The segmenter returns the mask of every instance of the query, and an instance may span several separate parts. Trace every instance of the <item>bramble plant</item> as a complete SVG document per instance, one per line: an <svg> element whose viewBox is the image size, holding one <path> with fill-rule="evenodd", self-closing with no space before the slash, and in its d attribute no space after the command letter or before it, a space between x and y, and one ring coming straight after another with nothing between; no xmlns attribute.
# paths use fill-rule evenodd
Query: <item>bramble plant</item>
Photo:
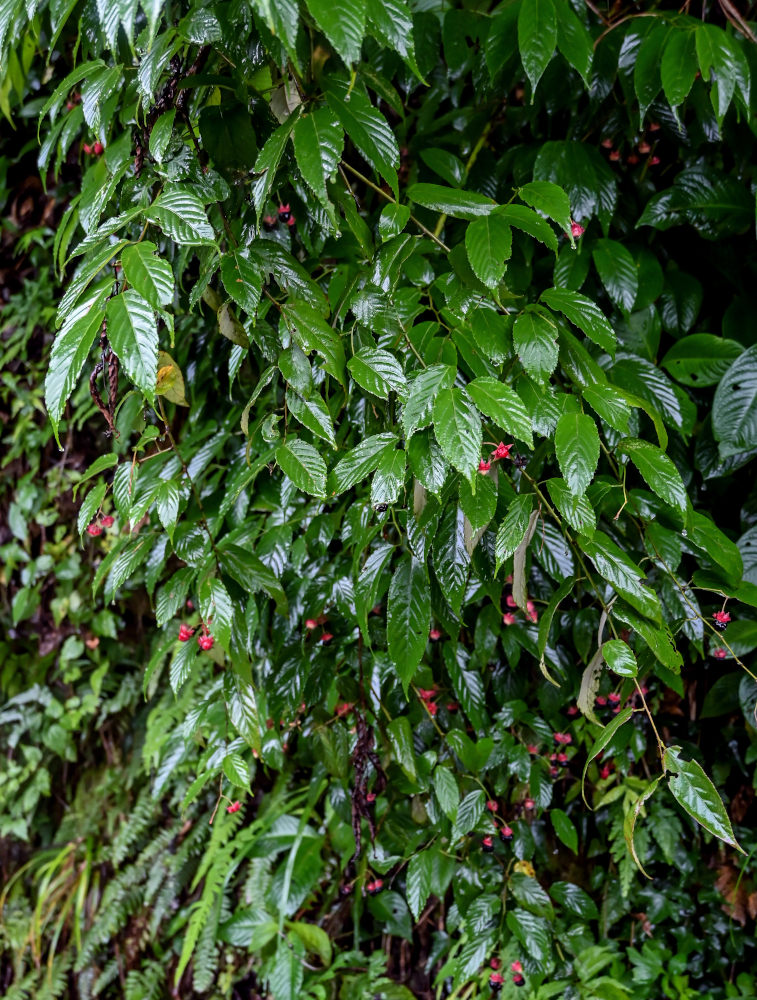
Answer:
<svg viewBox="0 0 757 1000"><path fill-rule="evenodd" d="M753 859L757 617L757 357L754 222L757 29L732 5L595 5L573 0L228 0L224 3L0 0L0 109L5 117L0 182L14 245L3 315L4 533L3 614L1 835L0 980L6 997L386 997L562 996L583 999L752 997L757 903ZM17 188L36 170L46 208L29 224Z"/></svg>

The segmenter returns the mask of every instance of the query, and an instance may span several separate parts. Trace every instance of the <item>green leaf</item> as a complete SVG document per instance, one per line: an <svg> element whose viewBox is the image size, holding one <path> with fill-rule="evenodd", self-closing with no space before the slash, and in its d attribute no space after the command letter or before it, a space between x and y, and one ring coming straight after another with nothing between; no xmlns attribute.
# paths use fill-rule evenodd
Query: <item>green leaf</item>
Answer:
<svg viewBox="0 0 757 1000"><path fill-rule="evenodd" d="M302 440L290 438L287 442L279 446L276 451L276 462L282 470L301 491L320 498L326 498L326 486L327 468L323 459L313 446Z"/></svg>
<svg viewBox="0 0 757 1000"><path fill-rule="evenodd" d="M491 520L495 512L497 500L497 493L495 483L489 475L481 475L474 480L475 490L474 493L468 480L460 478L459 497L461 507L470 524L471 531L475 533L484 528Z"/></svg>
<svg viewBox="0 0 757 1000"><path fill-rule="evenodd" d="M512 249L512 231L506 221L496 214L490 214L473 220L467 227L465 237L466 250L471 267L476 276L489 288L496 288L504 276L506 260L510 257Z"/></svg>
<svg viewBox="0 0 757 1000"><path fill-rule="evenodd" d="M660 72L662 53L667 40L675 30L661 21L652 24L651 29L647 32L643 39L634 64L634 87L639 103L639 119L642 126L647 111L662 87Z"/></svg>
<svg viewBox="0 0 757 1000"><path fill-rule="evenodd" d="M409 862L406 877L406 892L408 904L415 921L419 919L430 893L434 862L434 852L429 850L414 853Z"/></svg>
<svg viewBox="0 0 757 1000"><path fill-rule="evenodd" d="M398 235L403 231L409 220L411 212L409 206L400 205L395 203L389 203L382 210L378 225L379 229L379 233L383 241L389 240Z"/></svg>
<svg viewBox="0 0 757 1000"><path fill-rule="evenodd" d="M638 672L637 662L633 652L625 641L619 640L608 640L602 646L602 655L609 668L615 673L623 677L635 677Z"/></svg>
<svg viewBox="0 0 757 1000"><path fill-rule="evenodd" d="M462 836L474 831L484 812L486 797L481 789L476 789L467 794L459 804L451 836L451 842L453 843Z"/></svg>
<svg viewBox="0 0 757 1000"><path fill-rule="evenodd" d="M596 919L598 915L597 907L589 895L577 885L562 881L556 881L550 887L550 896L569 913L584 920Z"/></svg>
<svg viewBox="0 0 757 1000"><path fill-rule="evenodd" d="M371 487L371 503L374 507L380 504L395 504L398 500L405 482L407 456L404 449L397 449L384 452L374 475Z"/></svg>
<svg viewBox="0 0 757 1000"><path fill-rule="evenodd" d="M520 6L518 17L518 44L522 63L534 91L554 52L557 41L557 22L553 0L530 0Z"/></svg>
<svg viewBox="0 0 757 1000"><path fill-rule="evenodd" d="M99 332L105 316L104 303L105 295L97 294L88 298L73 310L56 336L52 348L45 380L45 402L57 438L59 422L66 403L77 382L95 339Z"/></svg>
<svg viewBox="0 0 757 1000"><path fill-rule="evenodd" d="M584 787L587 770L591 762L607 747L617 731L624 724L632 717L634 709L630 707L626 707L608 724L602 728L600 734L593 743L589 752L583 769L581 783L581 789L584 800L588 806L584 791Z"/></svg>
<svg viewBox="0 0 757 1000"><path fill-rule="evenodd" d="M741 581L743 570L742 555L737 545L706 515L692 510L689 520L687 542L700 549L705 556L722 568L728 581L736 585Z"/></svg>
<svg viewBox="0 0 757 1000"><path fill-rule="evenodd" d="M511 891L517 902L532 913L551 919L554 915L552 905L548 895L535 878L515 870L509 877L508 884ZM560 809L553 811L559 813Z"/></svg>
<svg viewBox="0 0 757 1000"><path fill-rule="evenodd" d="M577 497L584 494L596 471L599 457L600 444L596 423L592 417L581 413L565 413L559 418L555 431L555 450L562 475L572 493Z"/></svg>
<svg viewBox="0 0 757 1000"><path fill-rule="evenodd" d="M443 453L448 462L469 479L476 474L481 454L482 433L480 417L464 390L455 387L440 389L433 405L433 418L435 435Z"/></svg>
<svg viewBox="0 0 757 1000"><path fill-rule="evenodd" d="M348 362L347 367L355 381L370 393L387 400L392 390L403 397L407 388L407 382L401 365L394 355L382 349L364 347L360 349Z"/></svg>
<svg viewBox="0 0 757 1000"><path fill-rule="evenodd" d="M260 299L263 282L262 274L256 265L252 263L246 253L237 250L233 250L221 256L221 276L227 293L235 303L245 310L251 319L255 317Z"/></svg>
<svg viewBox="0 0 757 1000"><path fill-rule="evenodd" d="M688 505L687 493L679 472L670 458L658 447L646 441L631 438L621 441L617 448L618 452L626 454L636 467L649 487L662 499L667 503L686 513Z"/></svg>
<svg viewBox="0 0 757 1000"><path fill-rule="evenodd" d="M665 355L660 363L677 382L697 388L717 384L730 366L744 351L744 346L737 341L728 339L705 333L687 335L675 342Z"/></svg>
<svg viewBox="0 0 757 1000"><path fill-rule="evenodd" d="M222 769L225 776L234 786L249 790L250 774L249 767L238 753L233 753L223 759Z"/></svg>
<svg viewBox="0 0 757 1000"><path fill-rule="evenodd" d="M729 817L718 792L697 761L682 761L679 755L680 747L667 747L663 760L663 767L666 772L671 772L668 778L669 788L681 807L709 832L746 855L735 839Z"/></svg>
<svg viewBox="0 0 757 1000"><path fill-rule="evenodd" d="M323 206L330 210L335 225L335 218L327 190L327 182L335 172L341 159L344 142L343 128L335 121L332 113L326 108L321 108L310 114L303 115L295 124L292 135L296 159L303 177ZM350 4L356 0L347 0Z"/></svg>
<svg viewBox="0 0 757 1000"><path fill-rule="evenodd" d="M258 217L265 206L275 181L275 177L290 136L300 112L299 108L290 114L286 121L273 132L259 153L254 166L255 179L252 185L252 197Z"/></svg>
<svg viewBox="0 0 757 1000"><path fill-rule="evenodd" d="M171 537L178 517L181 497L177 484L173 481L169 481L162 484L157 495L157 510L160 521Z"/></svg>
<svg viewBox="0 0 757 1000"><path fill-rule="evenodd" d="M366 10L366 0L307 0L307 7L326 36L344 61L349 64L360 61L362 42L365 32Z"/></svg>
<svg viewBox="0 0 757 1000"><path fill-rule="evenodd" d="M513 389L494 378L483 376L474 380L466 387L468 394L480 412L492 420L510 435L527 444L529 448L533 446L531 420L525 405Z"/></svg>
<svg viewBox="0 0 757 1000"><path fill-rule="evenodd" d="M403 432L408 441L416 431L432 424L434 403L440 391L451 387L454 383L457 369L448 365L437 364L428 367L417 374L410 384L408 395L403 408L402 419Z"/></svg>
<svg viewBox="0 0 757 1000"><path fill-rule="evenodd" d="M410 781L417 782L417 774L412 732L407 716L398 716L387 725L387 733L394 758Z"/></svg>
<svg viewBox="0 0 757 1000"><path fill-rule="evenodd" d="M332 961L332 945L331 940L325 930L317 925L300 921L288 921L286 925L288 930L297 935L302 942L307 952L317 955L323 966L328 967Z"/></svg>
<svg viewBox="0 0 757 1000"><path fill-rule="evenodd" d="M444 596L455 614L459 615L467 583L470 560L470 556L465 542L464 515L456 503L448 504L439 524L433 544L433 562L435 573Z"/></svg>
<svg viewBox="0 0 757 1000"><path fill-rule="evenodd" d="M393 546L383 542L370 552L359 574L354 587L357 615L361 630L366 641L370 642L370 636L368 626L368 614L375 605L379 594L388 582L388 565L394 552Z"/></svg>
<svg viewBox="0 0 757 1000"><path fill-rule="evenodd" d="M286 612L287 600L283 587L273 572L262 561L258 556L236 544L225 544L220 550L220 561L222 570L238 583L250 594L263 590L275 601L277 609L282 614Z"/></svg>
<svg viewBox="0 0 757 1000"><path fill-rule="evenodd" d="M557 328L556 324L541 313L528 309L515 319L513 330L513 343L520 360L527 372L538 382L544 382L554 370L557 364L559 352L556 340Z"/></svg>
<svg viewBox="0 0 757 1000"><path fill-rule="evenodd" d="M648 782L642 791L636 798L632 807L626 810L623 827L624 837L630 853L639 870L647 877L649 877L645 871L637 855L634 839L634 832L637 819L645 803L653 794L664 775L660 775Z"/></svg>
<svg viewBox="0 0 757 1000"><path fill-rule="evenodd" d="M738 451L748 450L757 446L757 344L742 353L731 365L717 387L713 403L712 418L713 433L716 440L721 442L721 453L732 454Z"/></svg>
<svg viewBox="0 0 757 1000"><path fill-rule="evenodd" d="M428 183L416 183L409 187L407 193L409 199L419 205L430 210L456 218L471 220L488 215L496 208L496 203L488 197L477 192L469 192L453 189L447 186Z"/></svg>
<svg viewBox="0 0 757 1000"><path fill-rule="evenodd" d="M615 332L602 312L591 299L574 291L561 288L552 288L543 292L541 298L548 306L561 312L591 340L610 354L614 354L616 342Z"/></svg>
<svg viewBox="0 0 757 1000"><path fill-rule="evenodd" d="M81 537L89 524L100 509L107 490L107 483L103 482L93 487L88 493L80 508L77 519L77 528Z"/></svg>
<svg viewBox="0 0 757 1000"><path fill-rule="evenodd" d="M163 158L170 142L176 113L175 107L161 114L153 126L150 133L149 146L150 155L154 157L159 164L163 163Z"/></svg>
<svg viewBox="0 0 757 1000"><path fill-rule="evenodd" d="M635 261L626 247L614 240L601 239L596 242L593 252L593 260L603 284L611 300L622 310L627 313L632 309L638 293L638 273Z"/></svg>
<svg viewBox="0 0 757 1000"><path fill-rule="evenodd" d="M158 354L158 334L153 309L146 300L133 289L128 289L109 300L106 309L107 333L110 344L129 377L151 401L156 390Z"/></svg>
<svg viewBox="0 0 757 1000"><path fill-rule="evenodd" d="M383 116L370 102L368 98L360 88L349 89L349 82L345 79L330 76L325 85L325 95L329 106L339 121L347 135L367 160L390 185L398 199L397 170L399 164L399 149L396 138Z"/></svg>
<svg viewBox="0 0 757 1000"><path fill-rule="evenodd" d="M589 556L600 575L611 584L620 595L634 608L657 623L661 621L661 607L658 599L653 591L640 583L644 576L643 571L603 532L597 530L591 539L583 541L582 546L585 554Z"/></svg>
<svg viewBox="0 0 757 1000"><path fill-rule="evenodd" d="M203 619L210 625L210 629L214 637L225 651L231 652L231 637L234 614L234 606L232 599L223 583L218 578L210 578L203 582L199 591L199 596Z"/></svg>
<svg viewBox="0 0 757 1000"><path fill-rule="evenodd" d="M121 262L126 280L150 305L157 309L172 302L174 293L174 278L170 263L154 255L157 248L155 244L146 241L125 247L121 256Z"/></svg>
<svg viewBox="0 0 757 1000"><path fill-rule="evenodd" d="M601 385L582 385L580 390L583 397L596 413L608 424L622 434L628 433L628 425L632 410L624 395L613 387L606 383Z"/></svg>
<svg viewBox="0 0 757 1000"><path fill-rule="evenodd" d="M315 351L322 357L324 369L344 386L345 382L345 357L343 344L339 335L326 321L314 306L302 300L290 300L282 310L282 316L292 331L295 339L305 353Z"/></svg>
<svg viewBox="0 0 757 1000"><path fill-rule="evenodd" d="M193 245L214 244L215 234L207 219L203 204L197 196L182 188L166 188L146 211L147 220L156 224L173 240L181 245Z"/></svg>
<svg viewBox="0 0 757 1000"><path fill-rule="evenodd" d="M660 68L662 87L671 108L675 109L686 99L693 85L698 69L695 40L695 32L688 30L676 30L668 38L662 56Z"/></svg>
<svg viewBox="0 0 757 1000"><path fill-rule="evenodd" d="M392 577L389 589L387 613L387 640L389 655L406 692L421 660L427 643L431 619L430 592L425 566L412 556L406 555L399 562Z"/></svg>
<svg viewBox="0 0 757 1000"><path fill-rule="evenodd" d="M330 495L342 493L364 479L377 468L385 452L396 449L397 439L392 432L383 432L364 439L343 457L329 475L328 486L328 491Z"/></svg>
<svg viewBox="0 0 757 1000"><path fill-rule="evenodd" d="M585 28L568 3L557 3L555 7L557 18L557 43L559 51L582 77L588 89L591 85L591 69L593 57L593 42L590 32Z"/></svg>
<svg viewBox="0 0 757 1000"><path fill-rule="evenodd" d="M521 908L517 907L508 911L506 920L507 926L526 953L537 962L542 963L548 960L551 949L551 937L549 925L545 919Z"/></svg>
<svg viewBox="0 0 757 1000"><path fill-rule="evenodd" d="M712 80L711 101L719 122L722 123L737 86L745 104L749 108L750 77L749 68L746 58L734 41L722 28L711 24L700 24L696 30L696 50L702 77L705 81Z"/></svg>
<svg viewBox="0 0 757 1000"><path fill-rule="evenodd" d="M507 514L498 529L495 542L496 573L497 573L506 559L514 553L525 537L528 530L531 513L533 509L534 495L529 493L520 496L516 496L509 506Z"/></svg>
<svg viewBox="0 0 757 1000"><path fill-rule="evenodd" d="M557 478L547 480L547 487L551 498L561 515L575 531L588 536L592 535L596 528L596 515L593 508L585 496L575 496L569 489L564 480Z"/></svg>
<svg viewBox="0 0 757 1000"><path fill-rule="evenodd" d="M496 209L496 215L502 218L510 225L521 230L544 244L552 251L557 252L557 239L552 227L533 210L524 206L515 204L509 204ZM534 0L538 3L542 0Z"/></svg>
<svg viewBox="0 0 757 1000"><path fill-rule="evenodd" d="M372 33L387 45L390 50L397 52L416 75L422 77L416 62L413 23L411 12L404 0L372 0L368 5L368 20Z"/></svg>
<svg viewBox="0 0 757 1000"><path fill-rule="evenodd" d="M434 769L433 780L434 790L440 806L447 818L453 821L457 815L459 799L459 790L456 778L448 767L438 766Z"/></svg>
<svg viewBox="0 0 757 1000"><path fill-rule="evenodd" d="M559 840L575 854L578 854L578 833L574 824L564 811L556 807L552 807L549 813L550 819L554 830Z"/></svg>
<svg viewBox="0 0 757 1000"><path fill-rule="evenodd" d="M574 239L571 233L571 213L569 197L560 186L550 181L537 180L519 187L518 192L521 199L534 209L552 219L566 234L574 246Z"/></svg>

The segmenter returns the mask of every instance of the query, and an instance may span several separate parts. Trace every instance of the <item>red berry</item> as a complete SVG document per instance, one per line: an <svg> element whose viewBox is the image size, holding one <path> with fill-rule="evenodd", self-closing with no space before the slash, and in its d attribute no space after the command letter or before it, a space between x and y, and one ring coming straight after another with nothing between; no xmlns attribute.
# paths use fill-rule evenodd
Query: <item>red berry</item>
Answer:
<svg viewBox="0 0 757 1000"><path fill-rule="evenodd" d="M520 961L517 960L511 963L511 971L514 973L522 973L523 969L522 970L522 965Z"/></svg>
<svg viewBox="0 0 757 1000"><path fill-rule="evenodd" d="M506 445L504 443L500 442L490 456L494 460L504 459L509 457L509 454L513 446L512 444Z"/></svg>
<svg viewBox="0 0 757 1000"><path fill-rule="evenodd" d="M649 158L648 162L650 166L654 166L659 165L661 161L659 156L654 155Z"/></svg>
<svg viewBox="0 0 757 1000"><path fill-rule="evenodd" d="M432 628L429 633L429 639L434 642L440 639L442 634L440 630L435 628Z"/></svg>
<svg viewBox="0 0 757 1000"><path fill-rule="evenodd" d="M420 697L423 701L427 701L434 698L436 695L436 691L433 689L427 689L419 688L418 693Z"/></svg>
<svg viewBox="0 0 757 1000"><path fill-rule="evenodd" d="M446 706L447 711L451 713L456 713L459 709L458 703L454 702L449 702Z"/></svg>
<svg viewBox="0 0 757 1000"><path fill-rule="evenodd" d="M493 838L488 835L482 838L482 850L486 853L492 853L494 850Z"/></svg>
<svg viewBox="0 0 757 1000"><path fill-rule="evenodd" d="M572 737L570 734L562 733L554 733L554 738L555 742L559 744L566 745L572 743Z"/></svg>
<svg viewBox="0 0 757 1000"><path fill-rule="evenodd" d="M376 615L377 615L381 614L382 608L382 604L378 604L373 606L370 613Z"/></svg>
<svg viewBox="0 0 757 1000"><path fill-rule="evenodd" d="M500 837L503 842L510 842L513 838L513 830L507 824L500 829Z"/></svg>
<svg viewBox="0 0 757 1000"><path fill-rule="evenodd" d="M109 528L113 525L115 520L113 516L109 515L106 515L101 518L103 527Z"/></svg>
<svg viewBox="0 0 757 1000"><path fill-rule="evenodd" d="M562 766L566 766L568 762L568 758L566 752L561 752L556 755L557 762Z"/></svg>
<svg viewBox="0 0 757 1000"><path fill-rule="evenodd" d="M371 895L375 895L379 893L383 887L383 879L376 879L366 884L366 891Z"/></svg>
<svg viewBox="0 0 757 1000"><path fill-rule="evenodd" d="M480 473L484 473L490 470L491 466L491 462L481 459L479 465L478 470Z"/></svg>
<svg viewBox="0 0 757 1000"><path fill-rule="evenodd" d="M376 794L372 792L368 792L366 795L366 803L370 805L374 803L376 798Z"/></svg>
<svg viewBox="0 0 757 1000"><path fill-rule="evenodd" d="M627 158L627 163L631 165L635 165L639 163L639 157L635 154L630 154Z"/></svg>
<svg viewBox="0 0 757 1000"><path fill-rule="evenodd" d="M600 695L595 699L595 704L600 707L605 707L607 704L607 697Z"/></svg>
<svg viewBox="0 0 757 1000"><path fill-rule="evenodd" d="M179 641L184 642L188 641L194 634L194 630L185 624L181 624L179 630L178 637Z"/></svg>
<svg viewBox="0 0 757 1000"><path fill-rule="evenodd" d="M513 609L517 607L517 605L514 599L511 594L508 594L505 600L506 606Z"/></svg>
<svg viewBox="0 0 757 1000"><path fill-rule="evenodd" d="M617 150L613 150L609 155L610 161L615 162L619 161L621 156L620 152Z"/></svg>
<svg viewBox="0 0 757 1000"><path fill-rule="evenodd" d="M267 215L263 219L263 226L266 231L270 232L276 229L279 220L275 217Z"/></svg>
<svg viewBox="0 0 757 1000"><path fill-rule="evenodd" d="M93 144L92 149L92 153L97 156L101 155L105 149L99 140Z"/></svg>
<svg viewBox="0 0 757 1000"><path fill-rule="evenodd" d="M721 660L727 658L727 650L723 647L718 647L713 650L712 654L714 658Z"/></svg>
<svg viewBox="0 0 757 1000"><path fill-rule="evenodd" d="M496 800L488 800L486 804L486 808L493 813L498 811L498 804Z"/></svg>
<svg viewBox="0 0 757 1000"><path fill-rule="evenodd" d="M296 222L296 219L294 215L291 215L287 221L287 225L290 227L294 226Z"/></svg>
<svg viewBox="0 0 757 1000"><path fill-rule="evenodd" d="M601 146L610 150L613 146L613 140L610 138L606 138L601 141Z"/></svg>
<svg viewBox="0 0 757 1000"><path fill-rule="evenodd" d="M99 536L102 532L102 528L99 524L92 522L86 529L88 534L93 537Z"/></svg>
<svg viewBox="0 0 757 1000"><path fill-rule="evenodd" d="M333 638L334 638L332 634L328 632L324 632L320 638L320 642L325 645L329 645Z"/></svg>
<svg viewBox="0 0 757 1000"><path fill-rule="evenodd" d="M578 707L575 705L570 705L566 711L566 713L569 717L573 717L577 715L579 711Z"/></svg>
<svg viewBox="0 0 757 1000"><path fill-rule="evenodd" d="M432 716L436 715L438 710L438 706L435 702L431 701L427 701L425 704L427 709Z"/></svg>
<svg viewBox="0 0 757 1000"><path fill-rule="evenodd" d="M524 800L524 806L527 811L531 811L535 809L536 803L532 798L529 797Z"/></svg>
<svg viewBox="0 0 757 1000"><path fill-rule="evenodd" d="M651 147L649 143L645 141L643 141L638 144L638 149L639 153L645 155L651 152Z"/></svg>
<svg viewBox="0 0 757 1000"><path fill-rule="evenodd" d="M611 692L608 696L608 701L613 705L619 704L621 699L619 694L616 692Z"/></svg>
<svg viewBox="0 0 757 1000"><path fill-rule="evenodd" d="M560 774L560 769L554 765L550 767L550 775L553 779L558 777Z"/></svg>
<svg viewBox="0 0 757 1000"><path fill-rule="evenodd" d="M212 635L206 634L201 634L197 639L198 644L201 649L205 651L209 650L213 647L214 643L214 639Z"/></svg>
<svg viewBox="0 0 757 1000"><path fill-rule="evenodd" d="M650 131L654 132L659 131L661 127L659 123L655 122L651 122L648 127Z"/></svg>
<svg viewBox="0 0 757 1000"><path fill-rule="evenodd" d="M520 974L515 974L512 978L513 983L517 987L521 987L525 985L525 981L524 977Z"/></svg>
<svg viewBox="0 0 757 1000"><path fill-rule="evenodd" d="M352 703L344 702L337 704L335 710L337 717L343 717L351 712L354 707Z"/></svg>
<svg viewBox="0 0 757 1000"><path fill-rule="evenodd" d="M278 217L280 221L284 223L288 223L291 216L290 204L280 204L278 211Z"/></svg>
<svg viewBox="0 0 757 1000"><path fill-rule="evenodd" d="M571 235L575 238L579 238L585 233L585 228L575 221L571 221Z"/></svg>
<svg viewBox="0 0 757 1000"><path fill-rule="evenodd" d="M529 754L534 755L538 755L539 751L539 747L535 745L529 744L528 743L527 748Z"/></svg>
<svg viewBox="0 0 757 1000"><path fill-rule="evenodd" d="M93 150L92 146L88 145L89 144L84 143L82 147L84 152L87 154L91 154Z"/></svg>
<svg viewBox="0 0 757 1000"><path fill-rule="evenodd" d="M515 624L516 620L515 616L510 612L508 612L503 615L503 624L507 626L511 626L511 625Z"/></svg>
<svg viewBox="0 0 757 1000"><path fill-rule="evenodd" d="M491 974L489 981L489 985L492 990L496 992L500 991L502 989L504 982L504 978L499 972L495 972Z"/></svg>
<svg viewBox="0 0 757 1000"><path fill-rule="evenodd" d="M239 801L235 801L227 807L227 813L236 813L241 808L241 804Z"/></svg>
<svg viewBox="0 0 757 1000"><path fill-rule="evenodd" d="M501 961L498 957L493 957L490 961L490 967L495 971L501 968Z"/></svg>
<svg viewBox="0 0 757 1000"><path fill-rule="evenodd" d="M307 630L313 630L317 628L319 623L314 619L305 619L305 626Z"/></svg>
<svg viewBox="0 0 757 1000"><path fill-rule="evenodd" d="M599 775L602 780L609 778L611 772L611 768L609 764L604 764L600 770Z"/></svg>

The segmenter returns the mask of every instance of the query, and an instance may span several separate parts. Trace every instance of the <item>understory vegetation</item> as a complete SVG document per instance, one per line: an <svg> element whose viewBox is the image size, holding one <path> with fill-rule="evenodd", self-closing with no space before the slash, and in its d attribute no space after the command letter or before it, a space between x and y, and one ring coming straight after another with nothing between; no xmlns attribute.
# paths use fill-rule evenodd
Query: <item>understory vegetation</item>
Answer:
<svg viewBox="0 0 757 1000"><path fill-rule="evenodd" d="M527 997L531 1000L719 1000L757 997L757 807L757 254L755 250L757 28L738 3L587 3L577 0L0 0L0 356L0 993L6 1000L207 998L297 1000Z"/></svg>

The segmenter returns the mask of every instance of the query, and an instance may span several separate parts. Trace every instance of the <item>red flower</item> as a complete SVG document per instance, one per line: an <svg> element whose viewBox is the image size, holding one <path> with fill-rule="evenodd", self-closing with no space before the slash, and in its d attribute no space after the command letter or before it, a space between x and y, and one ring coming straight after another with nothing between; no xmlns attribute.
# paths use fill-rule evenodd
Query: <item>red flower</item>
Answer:
<svg viewBox="0 0 757 1000"><path fill-rule="evenodd" d="M351 712L354 707L352 703L344 702L337 704L335 708L336 715L339 717L343 717Z"/></svg>
<svg viewBox="0 0 757 1000"><path fill-rule="evenodd" d="M513 832L512 828L506 825L501 828L500 833L500 838L504 841L508 841L512 840L513 836Z"/></svg>
<svg viewBox="0 0 757 1000"><path fill-rule="evenodd" d="M540 749L535 745L530 744L526 746L529 754L534 755L538 755Z"/></svg>
<svg viewBox="0 0 757 1000"><path fill-rule="evenodd" d="M318 626L318 622L314 619L306 619L305 624L306 629L311 630L315 630Z"/></svg>
<svg viewBox="0 0 757 1000"><path fill-rule="evenodd" d="M616 705L620 703L621 697L617 692L611 692L608 696L608 700L612 705Z"/></svg>
<svg viewBox="0 0 757 1000"><path fill-rule="evenodd" d="M212 635L206 634L198 636L197 641L199 646L202 650L207 651L213 647L214 643L214 639Z"/></svg>
<svg viewBox="0 0 757 1000"><path fill-rule="evenodd" d="M654 155L649 158L648 162L650 166L654 166L659 165L661 161L659 156Z"/></svg>
<svg viewBox="0 0 757 1000"><path fill-rule="evenodd" d="M87 154L91 154L93 150L91 146L85 143L82 147L84 152Z"/></svg>
<svg viewBox="0 0 757 1000"><path fill-rule="evenodd" d="M505 602L507 607L512 608L516 608L517 604L511 594L507 594Z"/></svg>
<svg viewBox="0 0 757 1000"><path fill-rule="evenodd" d="M556 732L554 735L554 739L556 743L563 745L567 745L572 743L572 736L569 734Z"/></svg>
<svg viewBox="0 0 757 1000"><path fill-rule="evenodd" d="M491 454L491 458L494 460L504 459L509 457L509 454L513 446L512 444L506 445L504 443L500 442Z"/></svg>
<svg viewBox="0 0 757 1000"><path fill-rule="evenodd" d="M92 153L97 156L101 155L105 149L99 140L93 144L92 149Z"/></svg>
<svg viewBox="0 0 757 1000"><path fill-rule="evenodd" d="M719 611L714 613L712 617L718 628L724 629L731 620L730 614L726 611Z"/></svg>
<svg viewBox="0 0 757 1000"><path fill-rule="evenodd" d="M504 978L501 974L497 972L493 972L489 979L489 985L492 990L497 991L501 990L504 983Z"/></svg>
<svg viewBox="0 0 757 1000"><path fill-rule="evenodd" d="M263 219L263 226L266 231L270 232L276 229L278 223L278 219L274 216L266 215Z"/></svg>
<svg viewBox="0 0 757 1000"><path fill-rule="evenodd" d="M489 471L491 467L491 463L481 458L478 469L479 473L485 473Z"/></svg>
<svg viewBox="0 0 757 1000"><path fill-rule="evenodd" d="M611 768L609 764L604 764L600 770L599 775L602 780L609 778L611 774Z"/></svg>
<svg viewBox="0 0 757 1000"><path fill-rule="evenodd" d="M424 703L430 715L435 716L438 710L438 705L433 701L426 701Z"/></svg>
<svg viewBox="0 0 757 1000"><path fill-rule="evenodd" d="M512 613L508 612L503 615L503 624L509 626L513 625L516 621L515 617Z"/></svg>
<svg viewBox="0 0 757 1000"><path fill-rule="evenodd" d="M613 140L610 138L606 138L601 141L601 146L610 150L613 146Z"/></svg>
<svg viewBox="0 0 757 1000"><path fill-rule="evenodd" d="M482 850L486 853L492 853L494 849L493 838L489 835L487 835L482 838Z"/></svg>
<svg viewBox="0 0 757 1000"><path fill-rule="evenodd" d="M93 537L99 536L102 532L102 528L99 524L92 522L86 529L88 534Z"/></svg>
<svg viewBox="0 0 757 1000"><path fill-rule="evenodd" d="M498 812L498 804L496 800L488 800L486 804L486 808L491 812Z"/></svg>
<svg viewBox="0 0 757 1000"><path fill-rule="evenodd" d="M325 645L329 644L332 640L334 638L332 634L327 632L323 632L321 636L319 641Z"/></svg>
<svg viewBox="0 0 757 1000"><path fill-rule="evenodd" d="M577 715L579 711L578 707L575 705L570 705L567 710L567 714L569 717L573 717Z"/></svg>
<svg viewBox="0 0 757 1000"><path fill-rule="evenodd" d="M572 237L576 238L580 238L585 232L585 228L575 221L571 221L571 233Z"/></svg>
<svg viewBox="0 0 757 1000"><path fill-rule="evenodd" d="M609 161L615 162L619 161L621 156L620 152L617 150L613 150L609 155Z"/></svg>
<svg viewBox="0 0 757 1000"><path fill-rule="evenodd" d="M516 960L511 965L511 971L515 973L522 973L522 966L521 962Z"/></svg>
<svg viewBox="0 0 757 1000"><path fill-rule="evenodd" d="M651 147L649 143L645 141L643 141L638 144L638 152L645 155L651 152Z"/></svg>
<svg viewBox="0 0 757 1000"><path fill-rule="evenodd" d="M235 813L239 811L241 807L241 803L239 801L235 801L227 807L227 813Z"/></svg>
<svg viewBox="0 0 757 1000"><path fill-rule="evenodd" d="M110 515L106 515L102 517L102 525L107 528L111 527L114 523L114 517Z"/></svg>
<svg viewBox="0 0 757 1000"><path fill-rule="evenodd" d="M429 633L429 639L432 641L438 641L441 637L441 633L440 629L432 628Z"/></svg>
<svg viewBox="0 0 757 1000"><path fill-rule="evenodd" d="M526 810L531 811L535 808L536 803L533 799L529 797L524 800L524 806Z"/></svg>
<svg viewBox="0 0 757 1000"><path fill-rule="evenodd" d="M459 710L459 706L457 702L449 702L446 706L447 711L451 713L455 713Z"/></svg>
<svg viewBox="0 0 757 1000"><path fill-rule="evenodd" d="M595 700L596 705L604 708L607 704L607 699L605 696L599 695Z"/></svg>
<svg viewBox="0 0 757 1000"><path fill-rule="evenodd" d="M368 804L372 804L374 803L376 798L376 794L372 792L370 792L366 794L366 803Z"/></svg>
<svg viewBox="0 0 757 1000"><path fill-rule="evenodd" d="M194 634L194 630L185 624L181 624L179 630L178 637L179 641L184 642L188 641Z"/></svg>
<svg viewBox="0 0 757 1000"><path fill-rule="evenodd" d="M490 967L494 970L498 970L501 966L501 962L499 958L493 957L490 961Z"/></svg>
<svg viewBox="0 0 757 1000"><path fill-rule="evenodd" d="M421 699L425 701L432 700L436 695L436 691L433 689L425 689L419 688L418 693Z"/></svg>
<svg viewBox="0 0 757 1000"><path fill-rule="evenodd" d="M712 655L717 659L725 659L727 656L727 650L723 647L718 647L713 650Z"/></svg>

